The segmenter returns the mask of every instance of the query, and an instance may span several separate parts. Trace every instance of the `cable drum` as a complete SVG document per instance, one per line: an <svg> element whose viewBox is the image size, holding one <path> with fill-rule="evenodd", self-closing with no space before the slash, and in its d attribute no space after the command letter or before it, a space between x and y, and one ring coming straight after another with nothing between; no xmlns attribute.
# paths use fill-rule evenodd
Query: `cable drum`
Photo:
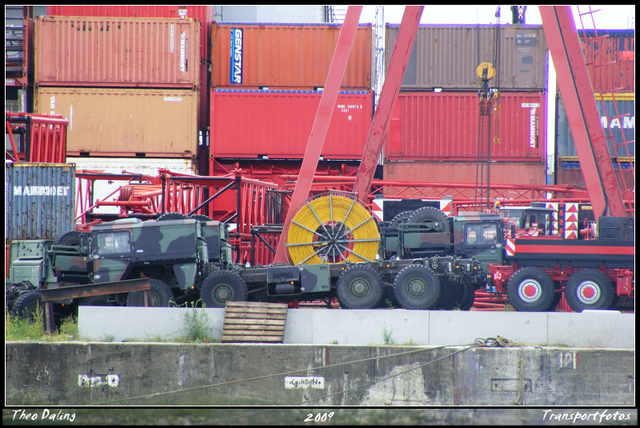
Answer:
<svg viewBox="0 0 640 428"><path fill-rule="evenodd" d="M378 253L380 241L380 234L377 221L368 208L358 200L346 197L329 194L306 202L296 213L290 222L286 244L290 262L295 265L308 264L340 263L347 261L352 263L373 261Z"/></svg>

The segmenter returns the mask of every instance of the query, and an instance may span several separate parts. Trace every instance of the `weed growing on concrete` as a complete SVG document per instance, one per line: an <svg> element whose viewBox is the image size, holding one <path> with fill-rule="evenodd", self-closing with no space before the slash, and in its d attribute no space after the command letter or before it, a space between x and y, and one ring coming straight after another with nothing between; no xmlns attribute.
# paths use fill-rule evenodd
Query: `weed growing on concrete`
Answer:
<svg viewBox="0 0 640 428"><path fill-rule="evenodd" d="M334 340L329 343L333 344L338 344L338 340Z"/></svg>
<svg viewBox="0 0 640 428"><path fill-rule="evenodd" d="M75 319L72 315L62 320L59 328L51 335L45 334L43 312L39 307L35 314L30 318L23 318L6 313L5 319L6 323L6 340L25 341L37 340L50 342L71 340L78 337L78 327Z"/></svg>
<svg viewBox="0 0 640 428"><path fill-rule="evenodd" d="M394 342L392 338L391 337L393 330L392 328L387 328L386 323L383 327L382 333L383 339L385 344L389 345L390 344L394 344Z"/></svg>
<svg viewBox="0 0 640 428"><path fill-rule="evenodd" d="M191 306L189 309L189 304L184 304L187 309L183 316L185 323L183 329L185 341L192 341L197 343L204 342L212 342L210 335L212 329L210 325L210 320L204 309L205 305L201 308L196 307L199 301L191 302Z"/></svg>
<svg viewBox="0 0 640 428"><path fill-rule="evenodd" d="M113 342L115 338L115 335L111 334L106 334L102 337L102 341L105 342Z"/></svg>

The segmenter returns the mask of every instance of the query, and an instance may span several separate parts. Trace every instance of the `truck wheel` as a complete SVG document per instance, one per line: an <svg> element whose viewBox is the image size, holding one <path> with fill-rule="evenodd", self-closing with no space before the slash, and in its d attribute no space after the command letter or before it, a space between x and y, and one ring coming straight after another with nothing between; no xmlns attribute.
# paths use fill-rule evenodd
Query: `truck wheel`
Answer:
<svg viewBox="0 0 640 428"><path fill-rule="evenodd" d="M412 213L409 217L407 221L409 223L423 223L428 231L436 231L433 224L437 222L442 223L443 227L441 232L450 232L449 223L447 217L443 212L436 208L432 207L422 207Z"/></svg>
<svg viewBox="0 0 640 428"><path fill-rule="evenodd" d="M174 220L189 219L190 217L185 214L176 212L169 212L171 213L166 213L158 217L157 221Z"/></svg>
<svg viewBox="0 0 640 428"><path fill-rule="evenodd" d="M459 301L462 296L463 288L462 284L456 281L452 281L447 278L442 278L441 281L442 286L442 290L440 298L436 306L437 309L444 310L450 310L455 308Z"/></svg>
<svg viewBox="0 0 640 428"><path fill-rule="evenodd" d="M507 294L508 302L518 311L540 312L548 310L552 304L556 293L554 285L549 275L540 269L535 267L524 267L515 272L509 279L507 283Z"/></svg>
<svg viewBox="0 0 640 428"><path fill-rule="evenodd" d="M461 293L459 298L454 307L462 311L469 311L473 305L475 300L475 290L473 284L469 281L467 279L463 278L462 282Z"/></svg>
<svg viewBox="0 0 640 428"><path fill-rule="evenodd" d="M581 312L586 309L608 309L613 301L613 287L612 283L604 273L596 269L581 269L572 275L567 282L565 289L565 295L568 305L576 312Z"/></svg>
<svg viewBox="0 0 640 428"><path fill-rule="evenodd" d="M401 306L407 309L433 309L437 303L441 293L441 284L435 272L426 266L419 264L414 264L404 268L399 272L394 280L393 286L395 295Z"/></svg>
<svg viewBox="0 0 640 428"><path fill-rule="evenodd" d="M16 316L23 319L31 319L35 318L38 308L42 308L40 297L40 293L36 291L30 291L25 293L24 293L17 298L12 307L11 310L12 315Z"/></svg>
<svg viewBox="0 0 640 428"><path fill-rule="evenodd" d="M69 231L55 238L53 242L54 245L77 246L81 244L81 231Z"/></svg>
<svg viewBox="0 0 640 428"><path fill-rule="evenodd" d="M152 278L150 278L150 298L149 307L169 307L173 301L173 293L167 284L160 280ZM143 306L143 292L138 291L128 293L126 304L128 306Z"/></svg>
<svg viewBox="0 0 640 428"><path fill-rule="evenodd" d="M563 292L561 291L556 291L554 294L554 298L551 305L546 311L555 312L556 309L562 298Z"/></svg>
<svg viewBox="0 0 640 428"><path fill-rule="evenodd" d="M368 266L352 266L341 273L336 283L338 299L343 308L352 309L369 309L375 307L380 304L384 296L384 289L382 283L382 279L377 271Z"/></svg>
<svg viewBox="0 0 640 428"><path fill-rule="evenodd" d="M226 301L246 301L248 294L247 286L243 279L235 272L227 270L222 270L211 274L205 279L201 287L201 298L206 307L218 308L225 307Z"/></svg>

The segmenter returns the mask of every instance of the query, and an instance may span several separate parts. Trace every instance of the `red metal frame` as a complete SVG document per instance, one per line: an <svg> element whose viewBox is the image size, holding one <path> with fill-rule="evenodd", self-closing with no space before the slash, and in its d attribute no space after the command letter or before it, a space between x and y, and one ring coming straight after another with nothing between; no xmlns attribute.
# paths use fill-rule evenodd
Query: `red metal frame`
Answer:
<svg viewBox="0 0 640 428"><path fill-rule="evenodd" d="M367 142L364 149L360 167L353 189L356 197L362 200L368 195L379 158L382 150L383 140L388 129L391 116L393 112L416 36L424 6L407 6L400 26L398 36L393 50L388 69L378 103Z"/></svg>
<svg viewBox="0 0 640 428"><path fill-rule="evenodd" d="M624 217L626 213L620 190L617 184L615 174L600 121L596 103L570 6L540 6L539 8L546 37L556 70L558 83L565 105L569 124L574 140L596 218L605 215Z"/></svg>
<svg viewBox="0 0 640 428"><path fill-rule="evenodd" d="M342 80L345 72L348 59L354 41L359 19L363 6L349 6L342 28L339 35L337 44L327 77L325 85L304 157L299 178L293 193L290 206L295 209L301 205L308 199L313 180L313 176L317 168L317 164L324 144ZM284 245L284 239L279 239L274 260L276 262L287 262ZM286 235L287 227L293 215L293 210L288 210L282 236Z"/></svg>
<svg viewBox="0 0 640 428"><path fill-rule="evenodd" d="M18 113L6 112L6 128L11 144L13 154L6 152L6 158L10 158L15 161L20 161L46 163L66 163L66 144L67 128L69 121L60 115L42 115L27 113ZM19 147L15 144L14 133L19 130L23 135L24 147Z"/></svg>

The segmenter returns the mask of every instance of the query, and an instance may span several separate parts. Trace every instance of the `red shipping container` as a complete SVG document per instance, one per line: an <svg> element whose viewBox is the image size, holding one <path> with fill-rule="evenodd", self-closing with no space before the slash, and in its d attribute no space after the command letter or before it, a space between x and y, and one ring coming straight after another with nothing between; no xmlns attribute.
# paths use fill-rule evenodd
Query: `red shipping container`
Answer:
<svg viewBox="0 0 640 428"><path fill-rule="evenodd" d="M239 89L278 89L295 87L307 89L324 87L341 28L340 24L213 24L211 32L211 88L237 87ZM372 56L373 36L371 24L363 24L358 27L341 87L346 90L372 89Z"/></svg>
<svg viewBox="0 0 640 428"><path fill-rule="evenodd" d="M153 6L149 5L139 6L119 6L113 5L91 6L82 6L68 5L66 6L47 6L47 15L74 16L132 17L141 18L193 18L201 21L200 42L200 77L202 84L200 99L199 129L206 129L208 125L209 115L208 116L209 104L208 91L210 56L209 58L210 38L210 29L215 19L214 12L214 6L194 5L181 6L175 5L165 5Z"/></svg>
<svg viewBox="0 0 640 428"><path fill-rule="evenodd" d="M35 83L39 86L130 87L172 88L200 88L200 22L194 19L66 17L38 16L35 22Z"/></svg>
<svg viewBox="0 0 640 428"><path fill-rule="evenodd" d="M123 6L109 5L95 6L60 5L56 6L47 6L47 15L71 16L116 17L155 18L193 18L201 21L201 41L200 46L201 52L200 57L204 60L208 60L209 38L209 34L211 25L214 21L214 6L196 5L183 6L171 5L153 6L149 5L139 6Z"/></svg>
<svg viewBox="0 0 640 428"><path fill-rule="evenodd" d="M479 117L479 95L475 92L407 92L399 94L385 143L385 158L392 160L410 159L462 161L475 160L477 156ZM499 110L492 111L491 159L498 161L541 161L545 159L546 147L546 94L542 92L501 92L499 98ZM499 131L500 143L494 143L496 122L499 122ZM487 128L486 118L483 119L485 132ZM486 136L483 140L486 146Z"/></svg>
<svg viewBox="0 0 640 428"><path fill-rule="evenodd" d="M268 159L300 159L304 156L321 97L321 92L309 91L225 90L217 89L211 91L210 142L210 155L214 158L236 158L254 159L268 157ZM353 92L340 92L336 104L322 152L323 159L361 159L365 144L371 125L373 110L373 91L355 91Z"/></svg>
<svg viewBox="0 0 640 428"><path fill-rule="evenodd" d="M388 161L383 168L384 180L397 181L447 183L470 183L475 185L476 179L476 162L406 161ZM528 185L546 185L546 165L542 162L496 162L491 164L490 172L492 185L503 184ZM473 187L467 190L459 189L456 195L457 198L474 198ZM427 192L426 197L438 197L438 191L434 190L432 195ZM484 171L486 175L486 164Z"/></svg>

